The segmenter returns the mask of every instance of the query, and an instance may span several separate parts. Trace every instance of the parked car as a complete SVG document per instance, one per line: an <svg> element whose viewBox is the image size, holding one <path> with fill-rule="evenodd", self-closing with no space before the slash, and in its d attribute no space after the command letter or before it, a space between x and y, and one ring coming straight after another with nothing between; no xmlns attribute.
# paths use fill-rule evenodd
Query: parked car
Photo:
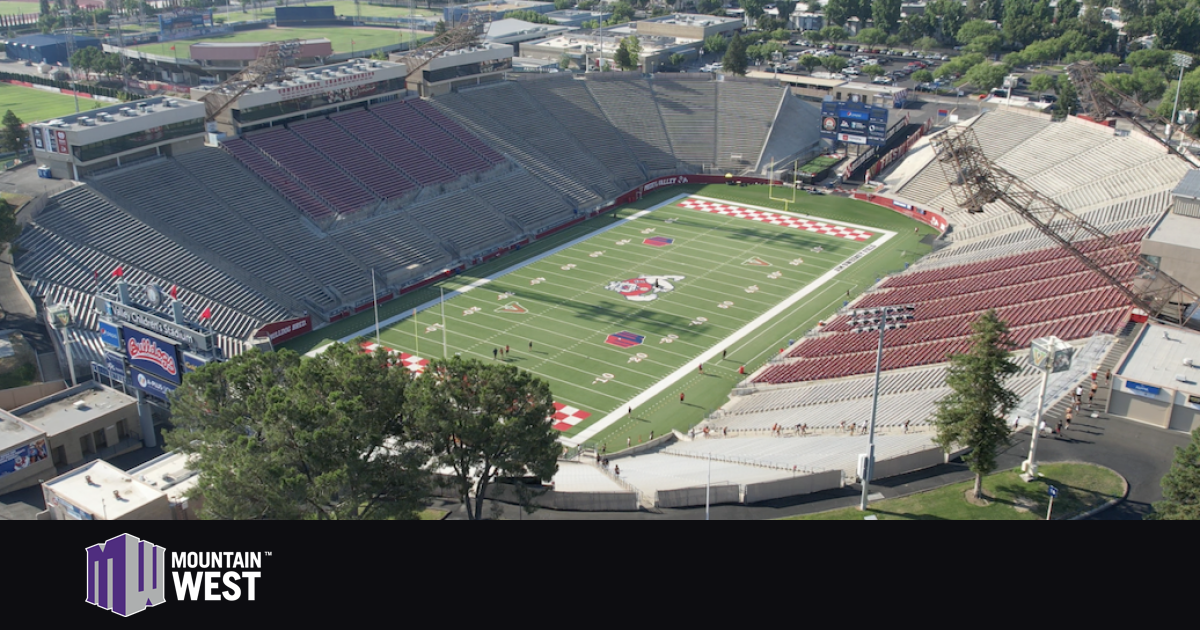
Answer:
<svg viewBox="0 0 1200 630"><path fill-rule="evenodd" d="M1039 98L1040 102L1045 103L1054 103L1058 100L1056 96L1051 94L1042 94Z"/></svg>
<svg viewBox="0 0 1200 630"><path fill-rule="evenodd" d="M844 75L854 76L858 76L861 74L859 69L854 67L849 67L843 70Z"/></svg>
<svg viewBox="0 0 1200 630"><path fill-rule="evenodd" d="M872 83L877 84L889 84L893 83L893 79L885 75L881 75L876 77L872 80Z"/></svg>

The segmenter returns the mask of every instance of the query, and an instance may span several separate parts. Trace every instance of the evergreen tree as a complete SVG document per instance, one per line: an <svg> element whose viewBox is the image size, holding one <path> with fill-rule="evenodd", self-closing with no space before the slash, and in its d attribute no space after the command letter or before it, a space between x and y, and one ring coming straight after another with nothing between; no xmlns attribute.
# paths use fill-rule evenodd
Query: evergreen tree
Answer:
<svg viewBox="0 0 1200 630"><path fill-rule="evenodd" d="M27 132L23 127L23 122L11 109L6 111L0 123L0 146L5 152L18 153L25 149Z"/></svg>
<svg viewBox="0 0 1200 630"><path fill-rule="evenodd" d="M945 383L953 391L938 402L933 421L936 432L934 442L947 452L956 447L970 448L970 453L964 457L975 475L974 498L982 498L982 478L996 469L996 457L1000 449L1008 444L1009 430L1006 416L1019 400L1019 396L1004 386L1004 380L1021 370L1008 354L1015 347L1008 335L1008 327L997 315L994 309L990 309L973 322L971 346L967 353L951 355Z"/></svg>
<svg viewBox="0 0 1200 630"><path fill-rule="evenodd" d="M895 30L901 18L901 0L874 0L871 6L871 14L875 27L889 33Z"/></svg>
<svg viewBox="0 0 1200 630"><path fill-rule="evenodd" d="M748 44L746 40L736 33L730 41L722 62L722 67L725 72L740 76L745 76L748 65Z"/></svg>
<svg viewBox="0 0 1200 630"><path fill-rule="evenodd" d="M483 502L491 485L500 477L536 477L545 482L554 477L561 448L557 441L558 433L547 420L555 411L549 386L542 380L516 367L454 357L447 360L435 360L427 368L424 375L411 383L406 394L405 415L412 418L415 435L433 450L433 460L438 466L451 470L451 484L473 521L483 518Z"/></svg>
<svg viewBox="0 0 1200 630"><path fill-rule="evenodd" d="M1200 520L1200 428L1191 432L1191 441L1186 447L1176 448L1172 467L1161 481L1163 500L1155 503L1152 512L1146 516L1146 520Z"/></svg>
<svg viewBox="0 0 1200 630"><path fill-rule="evenodd" d="M21 225L17 222L16 213L17 209L7 200L0 198L0 249L15 240L21 231Z"/></svg>

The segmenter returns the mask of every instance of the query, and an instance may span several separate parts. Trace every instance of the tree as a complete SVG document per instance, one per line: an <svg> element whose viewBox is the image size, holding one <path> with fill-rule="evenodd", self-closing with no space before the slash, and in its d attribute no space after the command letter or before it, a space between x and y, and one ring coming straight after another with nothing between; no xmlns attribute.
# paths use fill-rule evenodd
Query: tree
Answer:
<svg viewBox="0 0 1200 630"><path fill-rule="evenodd" d="M1034 93L1041 94L1047 93L1053 90L1056 84L1055 79L1052 75L1046 74L1036 74L1030 80L1030 88Z"/></svg>
<svg viewBox="0 0 1200 630"><path fill-rule="evenodd" d="M1059 75L1056 91L1058 98L1052 109L1052 117L1056 119L1062 119L1073 113L1079 112L1079 105L1077 91L1067 75Z"/></svg>
<svg viewBox="0 0 1200 630"><path fill-rule="evenodd" d="M1200 520L1200 428L1191 432L1191 442L1185 447L1177 447L1171 468L1161 481L1164 500L1154 503L1152 512L1146 516L1146 520Z"/></svg>
<svg viewBox="0 0 1200 630"><path fill-rule="evenodd" d="M1154 47L1169 50L1179 50L1195 52L1200 48L1200 11L1192 4L1175 11L1162 11L1154 17L1154 31L1157 36Z"/></svg>
<svg viewBox="0 0 1200 630"><path fill-rule="evenodd" d="M780 0L775 3L779 19L783 21L785 25L789 23L791 15L793 14L798 3L793 0Z"/></svg>
<svg viewBox="0 0 1200 630"><path fill-rule="evenodd" d="M682 66L686 62L686 58L683 54L679 53L673 53L669 58L669 63L673 66L678 68Z"/></svg>
<svg viewBox="0 0 1200 630"><path fill-rule="evenodd" d="M863 66L861 70L862 73L873 78L885 74L886 72L883 67L877 64L868 64Z"/></svg>
<svg viewBox="0 0 1200 630"><path fill-rule="evenodd" d="M621 40L614 55L614 62L623 70L633 70L638 68L640 64L640 45L636 35L631 35Z"/></svg>
<svg viewBox="0 0 1200 630"><path fill-rule="evenodd" d="M782 28L771 31L770 38L775 41L786 42L791 38L792 33L787 29Z"/></svg>
<svg viewBox="0 0 1200 630"><path fill-rule="evenodd" d="M575 4L573 0L554 0L555 10L564 10L571 9Z"/></svg>
<svg viewBox="0 0 1200 630"><path fill-rule="evenodd" d="M723 13L724 9L721 0L699 0L697 6L697 10L699 13L713 15Z"/></svg>
<svg viewBox="0 0 1200 630"><path fill-rule="evenodd" d="M934 80L933 72L926 69L913 72L911 76L912 80L921 83L928 83Z"/></svg>
<svg viewBox="0 0 1200 630"><path fill-rule="evenodd" d="M837 73L844 69L847 63L845 59L836 55L829 55L822 58L821 65L832 73Z"/></svg>
<svg viewBox="0 0 1200 630"><path fill-rule="evenodd" d="M977 37L964 47L964 50L968 52L976 52L986 54L991 54L1000 50L1002 43L1001 35L995 34L993 35L986 35Z"/></svg>
<svg viewBox="0 0 1200 630"><path fill-rule="evenodd" d="M951 355L945 382L952 392L937 402L933 422L936 431L933 441L947 453L957 446L971 449L964 458L975 475L974 498L982 498L982 478L995 470L997 452L1008 444L1009 430L1006 415L1019 402L1019 396L1004 386L1004 380L1021 370L1008 354L1015 347L1008 334L1008 327L997 315L991 308L972 323L971 347L966 353Z"/></svg>
<svg viewBox="0 0 1200 630"><path fill-rule="evenodd" d="M875 27L881 29L886 33L890 33L895 29L899 22L901 17L901 0L874 0L871 6L871 14Z"/></svg>
<svg viewBox="0 0 1200 630"><path fill-rule="evenodd" d="M868 46L872 46L884 44L888 37L887 32L880 28L869 28L859 31L855 38L859 42Z"/></svg>
<svg viewBox="0 0 1200 630"><path fill-rule="evenodd" d="M966 45L971 42L976 38L981 36L998 35L999 33L995 25L980 19L975 19L965 23L960 27L955 36L959 43Z"/></svg>
<svg viewBox="0 0 1200 630"><path fill-rule="evenodd" d="M570 68L571 60L570 56L565 52L559 57L558 65L561 70L567 70Z"/></svg>
<svg viewBox="0 0 1200 630"><path fill-rule="evenodd" d="M555 411L549 387L543 380L512 366L453 357L447 360L434 360L422 376L408 386L405 413L413 419L415 431L423 443L431 445L435 465L452 470L451 484L473 521L483 518L483 503L490 485L502 477L536 477L544 481L550 480L557 470L557 456L562 451L557 442L558 434L547 420Z"/></svg>
<svg viewBox="0 0 1200 630"><path fill-rule="evenodd" d="M965 10L959 0L934 0L927 3L925 12L928 18L932 33L926 33L944 41L950 41L966 20Z"/></svg>
<svg viewBox="0 0 1200 630"><path fill-rule="evenodd" d="M967 71L965 78L974 86L982 91L986 92L999 87L1003 85L1005 77L1009 74L1009 68L1003 65L995 64L988 62L983 62L974 66Z"/></svg>
<svg viewBox="0 0 1200 630"><path fill-rule="evenodd" d="M845 29L839 26L824 26L819 32L822 40L834 43L848 39L849 35Z"/></svg>
<svg viewBox="0 0 1200 630"><path fill-rule="evenodd" d="M1109 72L1115 69L1121 62L1120 57L1114 54L1108 53L1096 54L1092 59L1093 63L1103 72Z"/></svg>
<svg viewBox="0 0 1200 630"><path fill-rule="evenodd" d="M723 53L728 47L729 41L724 35L718 34L713 34L705 38L703 44L703 48L706 53L715 54Z"/></svg>
<svg viewBox="0 0 1200 630"><path fill-rule="evenodd" d="M1133 97L1141 103L1146 103L1162 97L1167 88L1167 79L1157 68L1136 68L1129 74L1108 73L1104 77L1104 82L1120 92ZM1166 116L1170 117L1170 111Z"/></svg>
<svg viewBox="0 0 1200 630"><path fill-rule="evenodd" d="M745 16L751 20L756 20L764 14L764 9L767 3L766 0L741 0L740 5L745 12Z"/></svg>
<svg viewBox="0 0 1200 630"><path fill-rule="evenodd" d="M6 111L0 123L3 127L0 130L0 147L4 152L15 153L20 153L25 149L27 133L23 127L23 122L11 109Z"/></svg>
<svg viewBox="0 0 1200 630"><path fill-rule="evenodd" d="M745 39L736 33L730 41L722 62L722 67L725 72L740 76L745 76L748 64L748 57L747 52L748 44Z"/></svg>
<svg viewBox="0 0 1200 630"><path fill-rule="evenodd" d="M606 21L606 24L621 24L632 21L634 17L634 11L631 5L624 0L620 0L609 7L612 15L610 19Z"/></svg>
<svg viewBox="0 0 1200 630"><path fill-rule="evenodd" d="M1077 0L1059 0L1056 9L1057 15L1057 19L1060 23L1068 19L1078 19L1080 14L1081 6Z"/></svg>
<svg viewBox="0 0 1200 630"><path fill-rule="evenodd" d="M917 39L913 42L913 46L916 50L923 51L930 51L934 49L938 46L938 41L931 37L925 36Z"/></svg>
<svg viewBox="0 0 1200 630"><path fill-rule="evenodd" d="M195 492L204 497L200 515L209 519L414 519L427 495L427 474L422 468L430 454L413 442L415 435L403 409L411 374L402 368L386 369L387 353L364 354L344 344L336 344L316 357L303 357L286 349L274 352L250 351L223 363L211 363L189 374L171 395L173 428L164 435L167 447L195 456L199 479Z"/></svg>
<svg viewBox="0 0 1200 630"><path fill-rule="evenodd" d="M20 235L21 227L17 220L17 208L12 205L7 199L0 198L0 248L14 241Z"/></svg>
<svg viewBox="0 0 1200 630"><path fill-rule="evenodd" d="M516 10L504 13L504 18L520 20L532 23L545 24L557 24L553 20L538 12L530 10Z"/></svg>
<svg viewBox="0 0 1200 630"><path fill-rule="evenodd" d="M807 69L807 71L811 74L817 66L821 65L822 58L811 54L807 55L803 55L798 59L798 63Z"/></svg>
<svg viewBox="0 0 1200 630"><path fill-rule="evenodd" d="M761 31L769 32L784 28L786 24L774 16L763 14L756 19L755 24L756 28Z"/></svg>
<svg viewBox="0 0 1200 630"><path fill-rule="evenodd" d="M447 26L444 20L439 20L434 26L434 33L435 37L443 35L447 30Z"/></svg>
<svg viewBox="0 0 1200 630"><path fill-rule="evenodd" d="M846 0L828 0L828 2L824 7L824 20L825 28L834 27L840 27L845 24L850 16L850 11ZM823 35L821 39L825 39Z"/></svg>

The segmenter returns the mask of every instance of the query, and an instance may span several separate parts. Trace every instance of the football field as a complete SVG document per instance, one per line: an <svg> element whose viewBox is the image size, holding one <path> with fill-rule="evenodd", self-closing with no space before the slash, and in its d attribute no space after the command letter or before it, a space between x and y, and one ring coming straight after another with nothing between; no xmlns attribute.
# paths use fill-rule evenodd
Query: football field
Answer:
<svg viewBox="0 0 1200 630"><path fill-rule="evenodd" d="M622 209L616 221L607 214L586 223L590 229L486 276L471 278L460 276L443 283L447 300L438 303L439 287L422 291L433 299L406 309L386 318L378 343L402 354L403 362L415 371L444 354L508 363L534 373L548 382L560 411L553 422L568 443L606 444L613 451L674 429L686 430L726 400L731 389L788 344L870 284L884 268L892 272L925 251L917 241L931 230L900 216L844 198L800 194L796 207L805 213L781 213L763 186L743 189L718 185L703 187L688 195L681 187ZM369 320L355 319L368 330L354 342L371 349L375 341Z"/></svg>

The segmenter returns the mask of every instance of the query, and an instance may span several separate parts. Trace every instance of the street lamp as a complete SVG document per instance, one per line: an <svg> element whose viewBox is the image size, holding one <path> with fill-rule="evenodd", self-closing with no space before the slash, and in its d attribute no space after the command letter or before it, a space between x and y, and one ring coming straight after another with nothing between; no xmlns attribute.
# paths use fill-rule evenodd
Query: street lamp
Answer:
<svg viewBox="0 0 1200 630"><path fill-rule="evenodd" d="M1167 129L1167 141L1169 145L1174 128L1177 124L1176 118L1181 84L1184 70L1192 64L1194 58L1182 53L1174 53L1172 57L1172 64L1179 67L1179 79L1177 82L1177 87L1171 119Z"/></svg>
<svg viewBox="0 0 1200 630"><path fill-rule="evenodd" d="M867 459L862 478L862 494L859 509L865 512L868 502L869 484L872 479L875 454L875 430L878 407L879 389L885 330L906 328L914 316L915 306L911 304L852 310L850 325L855 333L861 333L878 331L879 335L877 351L872 409L869 425L869 438Z"/></svg>
<svg viewBox="0 0 1200 630"><path fill-rule="evenodd" d="M1028 482L1037 478L1037 467L1036 454L1039 436L1042 426L1042 415L1047 387L1050 374L1070 370L1073 353L1073 347L1054 336L1035 339L1031 342L1029 361L1036 368L1042 371L1043 375L1033 426L1029 457L1022 465L1022 479Z"/></svg>

